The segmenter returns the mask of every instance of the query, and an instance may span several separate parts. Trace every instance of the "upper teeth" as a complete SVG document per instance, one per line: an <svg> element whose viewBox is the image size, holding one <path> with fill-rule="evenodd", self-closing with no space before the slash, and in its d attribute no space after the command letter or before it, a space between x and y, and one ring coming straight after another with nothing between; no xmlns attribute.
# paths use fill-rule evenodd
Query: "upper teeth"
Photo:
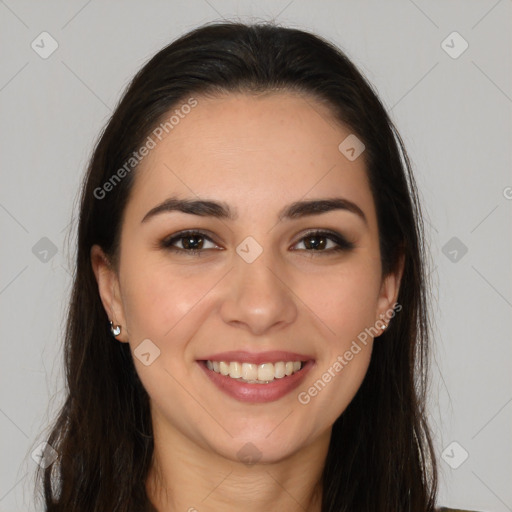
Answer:
<svg viewBox="0 0 512 512"><path fill-rule="evenodd" d="M276 379L291 375L301 369L301 361L296 361L256 364L248 363L217 361L212 361L208 360L206 364L209 369L226 376L236 379L242 380L250 383L269 382Z"/></svg>

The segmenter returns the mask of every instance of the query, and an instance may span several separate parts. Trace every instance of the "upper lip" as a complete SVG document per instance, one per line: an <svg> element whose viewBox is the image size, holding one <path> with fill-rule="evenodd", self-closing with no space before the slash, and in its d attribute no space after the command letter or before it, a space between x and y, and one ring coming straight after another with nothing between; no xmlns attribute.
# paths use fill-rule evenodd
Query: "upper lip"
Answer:
<svg viewBox="0 0 512 512"><path fill-rule="evenodd" d="M201 359L205 361L209 360L214 361L234 362L258 364L294 361L305 361L313 359L310 355L301 354L287 351L270 351L257 353L244 351L228 351L226 352L218 353L207 356Z"/></svg>

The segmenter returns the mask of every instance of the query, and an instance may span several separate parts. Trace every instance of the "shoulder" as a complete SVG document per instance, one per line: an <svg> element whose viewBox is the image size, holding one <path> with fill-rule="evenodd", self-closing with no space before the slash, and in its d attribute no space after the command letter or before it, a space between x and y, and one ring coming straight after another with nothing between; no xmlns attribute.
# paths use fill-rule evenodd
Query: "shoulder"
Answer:
<svg viewBox="0 0 512 512"><path fill-rule="evenodd" d="M476 511L472 511L464 509L456 509L444 507L438 508L436 512L478 512Z"/></svg>

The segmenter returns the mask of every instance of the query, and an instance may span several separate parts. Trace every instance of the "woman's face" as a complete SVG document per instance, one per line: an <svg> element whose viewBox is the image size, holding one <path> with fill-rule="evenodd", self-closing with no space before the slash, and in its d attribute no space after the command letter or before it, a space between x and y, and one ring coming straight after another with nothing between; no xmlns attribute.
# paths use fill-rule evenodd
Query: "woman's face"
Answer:
<svg viewBox="0 0 512 512"><path fill-rule="evenodd" d="M179 435L207 452L219 454L231 460L277 461L329 435L331 425L353 399L367 371L374 337L382 333L380 315L389 314L398 294L398 276L382 277L376 213L365 170L364 154L354 159L361 148L353 138L338 146L352 133L335 122L326 107L310 97L284 92L263 95L233 94L212 98L198 96L195 108L181 110L179 121L150 151L138 169L122 223L119 264L116 270L110 270L97 247L91 252L104 306L110 318L123 327L117 340L130 343L137 372L150 397L154 428ZM190 202L180 209L179 201Z"/></svg>

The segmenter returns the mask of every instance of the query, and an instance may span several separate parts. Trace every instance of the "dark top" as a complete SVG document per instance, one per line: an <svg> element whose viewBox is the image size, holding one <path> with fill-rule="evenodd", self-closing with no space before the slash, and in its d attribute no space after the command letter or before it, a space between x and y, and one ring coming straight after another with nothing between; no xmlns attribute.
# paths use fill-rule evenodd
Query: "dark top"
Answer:
<svg viewBox="0 0 512 512"><path fill-rule="evenodd" d="M456 509L450 508L442 507L438 509L438 512L477 512L475 511L471 511L464 509Z"/></svg>

